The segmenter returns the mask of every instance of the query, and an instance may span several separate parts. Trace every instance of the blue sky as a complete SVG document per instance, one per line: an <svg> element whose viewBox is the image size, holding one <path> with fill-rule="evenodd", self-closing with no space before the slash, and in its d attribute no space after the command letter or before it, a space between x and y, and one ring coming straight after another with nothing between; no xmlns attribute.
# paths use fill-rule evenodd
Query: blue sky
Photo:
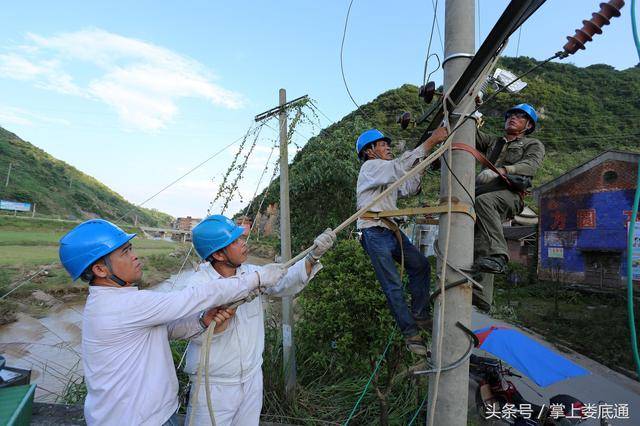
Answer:
<svg viewBox="0 0 640 426"><path fill-rule="evenodd" d="M354 108L341 82L339 52L348 1L288 1L256 2L186 1L91 2L83 1L24 1L5 4L0 36L0 125L109 186L136 204L246 132L256 114L277 105L279 87L286 88L289 99L308 93L324 113L336 121ZM360 104L371 100L382 92L406 83L420 84L433 7L430 0L397 2L354 0L344 51L346 76L353 94ZM598 9L599 0L549 0L523 27L518 50L516 33L505 53L509 56L518 54L544 59L560 49L581 22ZM234 145L198 170L145 205L174 215L202 216L235 152ZM629 1L622 14L582 51L564 61L581 66L604 62L622 70L638 64L631 33ZM239 190L246 200L253 194L276 133L265 128ZM475 33L483 39L506 6L506 0L479 0L479 18ZM294 139L300 146L320 128L307 126ZM438 19L444 37L444 1L440 1ZM442 48L436 31L432 50L441 55ZM238 197L231 205L232 213L242 206ZM9 166L0 158L0 174ZM320 115L322 127L331 124ZM441 72L433 77L441 83Z"/></svg>

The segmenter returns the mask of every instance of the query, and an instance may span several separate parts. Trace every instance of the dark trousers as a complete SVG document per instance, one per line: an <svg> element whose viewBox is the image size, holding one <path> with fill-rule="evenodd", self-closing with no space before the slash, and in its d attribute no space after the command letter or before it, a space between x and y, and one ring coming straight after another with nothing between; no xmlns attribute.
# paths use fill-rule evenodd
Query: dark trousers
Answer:
<svg viewBox="0 0 640 426"><path fill-rule="evenodd" d="M377 278L387 299L388 305L397 324L404 336L413 336L419 332L414 319L425 319L429 317L430 266L428 261L409 240L404 233L401 233L403 243L404 261L405 269L409 279L408 288L411 295L411 311L407 305L403 287L396 264L401 262L401 247L395 233L388 228L380 227L363 228L361 243L370 259Z"/></svg>

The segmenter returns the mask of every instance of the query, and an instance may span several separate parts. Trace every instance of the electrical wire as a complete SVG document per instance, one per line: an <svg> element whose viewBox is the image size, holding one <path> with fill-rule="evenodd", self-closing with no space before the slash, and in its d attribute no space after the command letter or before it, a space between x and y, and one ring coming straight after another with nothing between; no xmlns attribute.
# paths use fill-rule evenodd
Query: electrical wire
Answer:
<svg viewBox="0 0 640 426"><path fill-rule="evenodd" d="M369 121L370 121L368 116L356 101L352 95L347 82L344 70L343 58L344 48L349 18L351 10L354 0L350 0L345 20L340 50L340 66L343 83L349 97L360 113Z"/></svg>
<svg viewBox="0 0 640 426"><path fill-rule="evenodd" d="M332 124L336 123L335 122L335 120L333 120L329 117L321 110L319 108L316 103L312 100L309 101L312 106Z"/></svg>
<svg viewBox="0 0 640 426"><path fill-rule="evenodd" d="M430 52L435 25L437 19L437 15L438 1L436 0L434 7L432 23L431 27L427 46L427 50L423 73L423 80L422 85L425 85L427 81L427 75L428 63L431 56ZM438 57L438 64L439 62L438 68L431 73L429 77L440 67L440 60Z"/></svg>
<svg viewBox="0 0 640 426"><path fill-rule="evenodd" d="M25 285L42 273L46 271L50 268L56 265L56 263L48 265L26 278L18 281L11 284L10 287L14 287L13 288L0 297L0 300L2 300L21 287Z"/></svg>
<svg viewBox="0 0 640 426"><path fill-rule="evenodd" d="M242 136L228 144L215 153L210 156L173 181L168 184L154 194L132 208L127 211L122 215L115 220L121 220L129 214L147 203L183 179L198 169L223 152L230 147L242 140L246 136Z"/></svg>
<svg viewBox="0 0 640 426"><path fill-rule="evenodd" d="M442 52L441 52L443 56L444 54L444 44L438 20L436 18L436 27L439 38L440 43ZM435 10L437 6L436 5L438 0L431 0L432 6L433 6Z"/></svg>

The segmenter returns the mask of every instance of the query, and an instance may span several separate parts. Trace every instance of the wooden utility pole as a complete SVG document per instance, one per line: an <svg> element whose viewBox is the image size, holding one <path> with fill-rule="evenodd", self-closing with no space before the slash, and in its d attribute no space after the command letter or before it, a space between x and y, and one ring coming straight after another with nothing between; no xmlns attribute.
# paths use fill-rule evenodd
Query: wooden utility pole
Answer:
<svg viewBox="0 0 640 426"><path fill-rule="evenodd" d="M475 25L475 7L474 0L445 0L445 57L443 61L444 77L444 91L449 90L466 68L475 49L474 31ZM434 308L435 317L433 338L434 356L440 351L443 366L452 363L464 354L469 344L468 337L455 325L458 320L466 326L470 326L472 290L470 284L455 287L446 291L444 318L438 318L442 297L437 298ZM434 386L434 375L430 376L428 412L434 414L427 419L427 424L432 425L463 426L467 424L467 409L469 374L469 366L468 361L457 368L441 373L438 385ZM438 242L440 250L444 254L447 239L449 240L448 263L455 265L472 265L473 259L474 223L467 214L453 213L450 215L444 214L440 216L439 236ZM452 170L473 196L474 193L475 163L471 156L461 151L454 151L451 159L447 157ZM448 171L443 163L441 171L440 201L446 201L449 194L458 199L470 202L463 188L453 178L451 188L448 183ZM474 120L468 120L452 136L453 140L475 147ZM449 267L446 276L446 284L463 278ZM438 338L438 323L444 320L444 330L441 348L437 346ZM454 127L459 115L450 114L451 127ZM459 105L454 112L461 112L466 105ZM440 261L438 267L439 274L442 266ZM447 231L449 220L450 224L449 233ZM462 102L474 101L469 99Z"/></svg>
<svg viewBox="0 0 640 426"><path fill-rule="evenodd" d="M285 263L291 259L291 240L288 167L288 137L287 115L285 107L286 101L286 89L279 89L279 133L280 155L280 227L281 249L281 262ZM294 338L293 297L282 297L283 361L285 391L288 398L293 396L296 383L296 366Z"/></svg>

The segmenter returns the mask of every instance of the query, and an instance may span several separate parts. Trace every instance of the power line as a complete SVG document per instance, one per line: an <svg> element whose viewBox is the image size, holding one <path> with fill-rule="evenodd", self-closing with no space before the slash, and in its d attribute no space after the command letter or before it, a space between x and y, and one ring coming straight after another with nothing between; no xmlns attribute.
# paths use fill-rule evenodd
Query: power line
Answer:
<svg viewBox="0 0 640 426"><path fill-rule="evenodd" d="M242 140L245 136L244 135L225 146L221 149L200 163L195 166L184 174L167 185L154 194L126 212L116 220L121 220L134 210L141 207L148 202L156 197L169 188L174 185L193 172L223 152L230 147Z"/></svg>
<svg viewBox="0 0 640 426"><path fill-rule="evenodd" d="M518 34L517 46L516 51L516 57L519 57L519 50L521 37L522 29L523 26L520 26Z"/></svg>
<svg viewBox="0 0 640 426"><path fill-rule="evenodd" d="M345 88L349 97L360 113L369 121L368 117L361 108L359 104L355 100L351 93L347 83L344 71L343 58L344 46L350 13L354 0L350 0L345 20L341 44L340 53L340 66L342 78Z"/></svg>
<svg viewBox="0 0 640 426"><path fill-rule="evenodd" d="M423 80L422 84L424 85L426 84L427 76L428 63L431 56L430 52L434 30L437 18L438 1L436 0L434 7L432 23L429 37L427 47L427 52L424 66L423 75ZM434 72L438 69L437 69L432 72Z"/></svg>
<svg viewBox="0 0 640 426"><path fill-rule="evenodd" d="M312 100L310 100L310 104L322 115L332 124L336 123L335 122L335 120L333 120L329 117L321 110L319 108L316 103Z"/></svg>
<svg viewBox="0 0 640 426"><path fill-rule="evenodd" d="M442 51L443 56L444 54L444 44L439 24L439 22L436 18L436 27L440 42ZM435 0L435 2L434 4L434 0L432 0L432 5L434 8L434 10L437 6L437 1L439 0Z"/></svg>

